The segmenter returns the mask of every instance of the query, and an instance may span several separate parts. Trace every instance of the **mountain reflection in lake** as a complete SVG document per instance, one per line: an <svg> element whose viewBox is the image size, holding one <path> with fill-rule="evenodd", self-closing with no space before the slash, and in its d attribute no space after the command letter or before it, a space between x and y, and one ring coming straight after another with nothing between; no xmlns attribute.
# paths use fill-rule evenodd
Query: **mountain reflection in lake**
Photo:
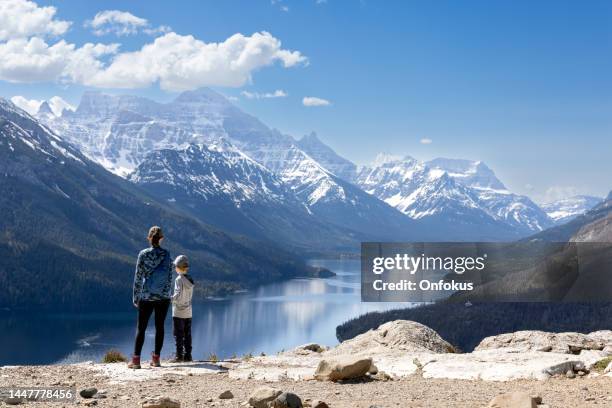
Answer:
<svg viewBox="0 0 612 408"><path fill-rule="evenodd" d="M338 324L369 311L405 307L406 304L360 303L360 269L359 260L317 260L310 263L319 266L324 266L337 273L336 277L328 279L298 279L260 287L250 292L240 294L224 299L201 302L194 305L193 331L194 359L207 358L212 352L221 358L244 354L275 353L311 341L326 345L336 345L335 329ZM123 313L95 314L32 315L10 314L0 320L0 332L3 336L0 352L0 365L13 364L42 364L56 362L70 362L100 359L104 352L111 348L120 349L127 357L131 354L135 324L135 311ZM161 355L170 356L174 350L170 315L167 320L165 345ZM151 320L142 357L147 358L152 348L154 329Z"/></svg>

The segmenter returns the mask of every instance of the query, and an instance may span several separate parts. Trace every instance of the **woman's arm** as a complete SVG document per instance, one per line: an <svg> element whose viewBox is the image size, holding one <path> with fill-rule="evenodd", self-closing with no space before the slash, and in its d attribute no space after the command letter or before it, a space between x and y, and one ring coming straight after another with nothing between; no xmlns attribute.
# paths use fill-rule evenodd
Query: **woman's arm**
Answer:
<svg viewBox="0 0 612 408"><path fill-rule="evenodd" d="M141 255L139 253L136 265L135 272L133 287L133 303L137 308L141 295L143 286L144 266L144 262Z"/></svg>

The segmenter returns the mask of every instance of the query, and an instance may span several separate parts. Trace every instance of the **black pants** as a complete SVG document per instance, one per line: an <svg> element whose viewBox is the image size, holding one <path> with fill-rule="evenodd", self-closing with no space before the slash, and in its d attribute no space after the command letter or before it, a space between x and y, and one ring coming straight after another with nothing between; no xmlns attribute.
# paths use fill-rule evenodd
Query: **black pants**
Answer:
<svg viewBox="0 0 612 408"><path fill-rule="evenodd" d="M191 332L192 318L181 318L173 317L173 332L175 338L176 348L176 356L179 357L187 356L191 356L192 352L192 339Z"/></svg>
<svg viewBox="0 0 612 408"><path fill-rule="evenodd" d="M140 356L144 342L146 329L150 318L154 311L155 314L155 328L156 332L155 337L155 347L154 354L159 355L163 346L164 336L164 323L168 310L170 304L170 300L141 301L138 304L138 318L136 335L134 349L134 356Z"/></svg>

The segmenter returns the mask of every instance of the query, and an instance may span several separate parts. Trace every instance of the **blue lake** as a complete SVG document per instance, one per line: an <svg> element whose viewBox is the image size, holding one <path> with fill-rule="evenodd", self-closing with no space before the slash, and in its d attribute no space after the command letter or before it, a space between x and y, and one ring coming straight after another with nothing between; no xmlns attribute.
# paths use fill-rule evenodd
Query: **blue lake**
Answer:
<svg viewBox="0 0 612 408"><path fill-rule="evenodd" d="M194 305L193 329L194 359L207 358L211 352L221 358L244 354L275 353L311 341L326 345L337 344L335 333L336 326L349 319L370 311L406 307L408 304L378 303L361 303L360 298L360 269L359 260L315 260L310 264L327 267L338 275L328 279L298 279L262 286L252 291L236 295L223 299L200 302ZM3 313L0 317L0 365L21 364L45 364L59 362L74 362L90 360L100 360L105 351L115 347L129 357L132 351L136 312L132 311L123 313L47 314ZM174 352L170 312L166 326L166 335L162 357L169 356ZM153 347L154 327L151 319L142 358L147 358Z"/></svg>

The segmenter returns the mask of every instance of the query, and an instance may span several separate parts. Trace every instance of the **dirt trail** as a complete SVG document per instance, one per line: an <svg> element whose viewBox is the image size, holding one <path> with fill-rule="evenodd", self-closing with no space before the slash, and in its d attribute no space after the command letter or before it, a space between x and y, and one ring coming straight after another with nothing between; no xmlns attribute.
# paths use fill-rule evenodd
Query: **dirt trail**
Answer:
<svg viewBox="0 0 612 408"><path fill-rule="evenodd" d="M106 391L107 399L84 399L79 397L79 405L93 404L97 407L140 407L144 398L162 395L181 401L182 407L244 407L249 394L259 386L266 385L296 393L304 400L320 399L328 403L332 408L368 408L373 405L380 408L391 407L411 408L416 407L438 408L451 407L464 408L483 407L495 396L501 393L520 390L539 395L543 398L543 402L551 407L612 407L612 378L606 377L568 379L557 377L545 381L529 380L502 382L436 379L425 379L416 374L399 380L358 382L341 384L328 382L283 380L273 383L248 379L233 379L225 372L198 374L182 372L174 367L163 367L157 370L163 371L163 376L139 381L125 381L120 383L100 371L93 370L82 365L6 367L0 369L0 386L62 386L73 385L79 390L90 386ZM30 402L20 406L47 407L75 406L70 404ZM221 400L217 397L225 390L231 390L235 397L230 400ZM143 374L152 369L144 367Z"/></svg>

